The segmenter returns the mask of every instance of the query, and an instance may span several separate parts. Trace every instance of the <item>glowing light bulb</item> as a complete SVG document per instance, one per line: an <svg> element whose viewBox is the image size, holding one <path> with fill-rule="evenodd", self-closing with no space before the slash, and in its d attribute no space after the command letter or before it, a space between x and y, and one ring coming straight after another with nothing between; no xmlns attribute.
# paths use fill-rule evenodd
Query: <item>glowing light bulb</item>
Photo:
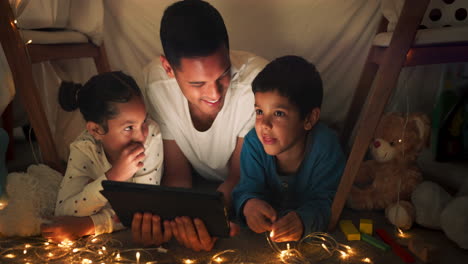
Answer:
<svg viewBox="0 0 468 264"><path fill-rule="evenodd" d="M121 258L120 253L117 253L116 258L116 260L120 260Z"/></svg>
<svg viewBox="0 0 468 264"><path fill-rule="evenodd" d="M195 263L195 261L190 259L186 259L182 261L186 264L191 264Z"/></svg>
<svg viewBox="0 0 468 264"><path fill-rule="evenodd" d="M369 258L365 258L363 259L362 260L362 261L368 263L372 263L371 259Z"/></svg>
<svg viewBox="0 0 468 264"><path fill-rule="evenodd" d="M137 264L141 263L140 262L140 252L136 252L136 258Z"/></svg>
<svg viewBox="0 0 468 264"><path fill-rule="evenodd" d="M214 261L218 263L221 263L225 260L223 258L219 257L215 258Z"/></svg>
<svg viewBox="0 0 468 264"><path fill-rule="evenodd" d="M331 253L327 246L323 243L321 244L322 248L324 248L330 255Z"/></svg>
<svg viewBox="0 0 468 264"><path fill-rule="evenodd" d="M5 255L5 258L11 258L12 259L16 257L15 255L10 253L10 254Z"/></svg>
<svg viewBox="0 0 468 264"><path fill-rule="evenodd" d="M399 232L398 235L399 237L404 238L408 237L409 236L405 233L399 228L397 228L398 232Z"/></svg>
<svg viewBox="0 0 468 264"><path fill-rule="evenodd" d="M76 248L71 251L74 253L75 253L79 251L79 250L80 249Z"/></svg>
<svg viewBox="0 0 468 264"><path fill-rule="evenodd" d="M341 254L341 258L344 259L348 257L348 254L347 253L343 251L339 251Z"/></svg>

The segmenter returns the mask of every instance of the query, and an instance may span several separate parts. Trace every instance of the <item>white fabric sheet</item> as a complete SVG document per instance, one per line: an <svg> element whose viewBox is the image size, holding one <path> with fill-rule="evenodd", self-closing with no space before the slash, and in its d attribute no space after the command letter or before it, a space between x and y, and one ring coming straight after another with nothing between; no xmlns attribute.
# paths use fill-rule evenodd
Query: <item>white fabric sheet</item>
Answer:
<svg viewBox="0 0 468 264"><path fill-rule="evenodd" d="M280 56L293 54L302 56L316 65L322 76L325 88L322 116L325 121L340 126L345 118L353 93L358 81L369 49L382 14L380 8L381 0L271 0L237 1L214 0L209 1L219 10L225 21L230 38L231 49L248 51L270 60ZM143 67L162 52L159 36L159 23L165 7L175 1L171 0L118 0L104 0L103 5L104 15L103 38L112 70L121 70L134 76L139 85L143 84L141 75ZM439 69L432 66L421 70L412 67L410 71L404 70L393 103L389 104L388 109L431 112L440 79ZM49 124L52 126L61 157L66 157L69 144L83 127L83 122L78 113L71 114L62 112L56 104L58 82L54 81L50 83L38 83L44 100L49 102L47 108L54 109L55 114L48 112ZM83 59L50 63L55 73L42 71L44 75L51 74L67 80L83 82L96 73L92 60ZM55 129L60 129L60 133L56 133Z"/></svg>

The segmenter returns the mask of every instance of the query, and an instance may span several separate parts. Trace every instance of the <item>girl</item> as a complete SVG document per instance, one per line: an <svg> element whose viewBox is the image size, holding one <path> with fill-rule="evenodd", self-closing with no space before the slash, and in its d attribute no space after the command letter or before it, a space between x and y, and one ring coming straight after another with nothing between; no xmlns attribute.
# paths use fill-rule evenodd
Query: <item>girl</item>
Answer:
<svg viewBox="0 0 468 264"><path fill-rule="evenodd" d="M141 94L140 90L133 78L121 72L110 72L93 76L84 86L67 82L62 83L59 92L59 102L64 111L72 111L79 108L86 122L86 129L70 146L70 153L67 169L58 193L55 213L56 217L49 223L41 226L43 236L58 242L68 239L74 239L84 236L94 234L109 233L123 228L111 207L101 193L103 180L126 181L149 184L160 184L162 172L163 153L162 142L159 126L153 121L149 120Z"/></svg>

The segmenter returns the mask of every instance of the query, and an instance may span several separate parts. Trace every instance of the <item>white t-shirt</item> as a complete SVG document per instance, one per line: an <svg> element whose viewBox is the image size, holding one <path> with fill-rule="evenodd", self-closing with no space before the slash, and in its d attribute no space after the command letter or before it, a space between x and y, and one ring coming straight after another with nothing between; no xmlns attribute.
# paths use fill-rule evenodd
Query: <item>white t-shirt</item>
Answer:
<svg viewBox="0 0 468 264"><path fill-rule="evenodd" d="M95 229L95 234L110 233L116 230L122 229L123 225L114 218L115 213L105 198L100 192L103 188L101 182L107 179L105 174L112 166L108 161L102 145L98 142L85 130L75 141L70 144L70 153L66 172L60 186L57 198L55 213L56 216L68 215L71 216L90 216L93 221ZM132 177L127 181L131 182L160 185L163 166L163 148L161 135L159 127L154 121L148 119L148 126L149 130L147 138L144 144L146 157L143 162L144 166Z"/></svg>
<svg viewBox="0 0 468 264"><path fill-rule="evenodd" d="M224 181L228 175L228 162L235 148L238 137L244 137L253 126L255 121L254 108L254 96L251 89L251 82L267 63L265 59L246 52L238 51L231 51L230 55L231 61L231 82L226 94L225 103L210 128L203 132L196 130L192 123L187 100L181 91L175 78L169 78L162 66L159 58L154 59L144 70L145 84L142 89L148 111L160 126L163 140L174 140L196 171L203 177L210 180L219 180Z"/></svg>

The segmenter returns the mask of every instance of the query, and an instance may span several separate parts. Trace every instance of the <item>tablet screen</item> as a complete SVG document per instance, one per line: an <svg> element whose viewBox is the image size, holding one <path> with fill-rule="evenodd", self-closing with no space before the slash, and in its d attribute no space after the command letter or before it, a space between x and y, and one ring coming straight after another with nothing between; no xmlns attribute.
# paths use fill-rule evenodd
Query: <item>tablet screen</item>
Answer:
<svg viewBox="0 0 468 264"><path fill-rule="evenodd" d="M224 205L222 193L213 191L209 192L190 189L124 182L108 181L102 181L103 190L101 192L107 199L124 226L131 227L133 216L135 212L147 212L158 215L164 220L170 220L178 216L187 216L193 218L197 218L202 219L211 236L224 237L229 237L229 224L227 216L227 211Z"/></svg>

